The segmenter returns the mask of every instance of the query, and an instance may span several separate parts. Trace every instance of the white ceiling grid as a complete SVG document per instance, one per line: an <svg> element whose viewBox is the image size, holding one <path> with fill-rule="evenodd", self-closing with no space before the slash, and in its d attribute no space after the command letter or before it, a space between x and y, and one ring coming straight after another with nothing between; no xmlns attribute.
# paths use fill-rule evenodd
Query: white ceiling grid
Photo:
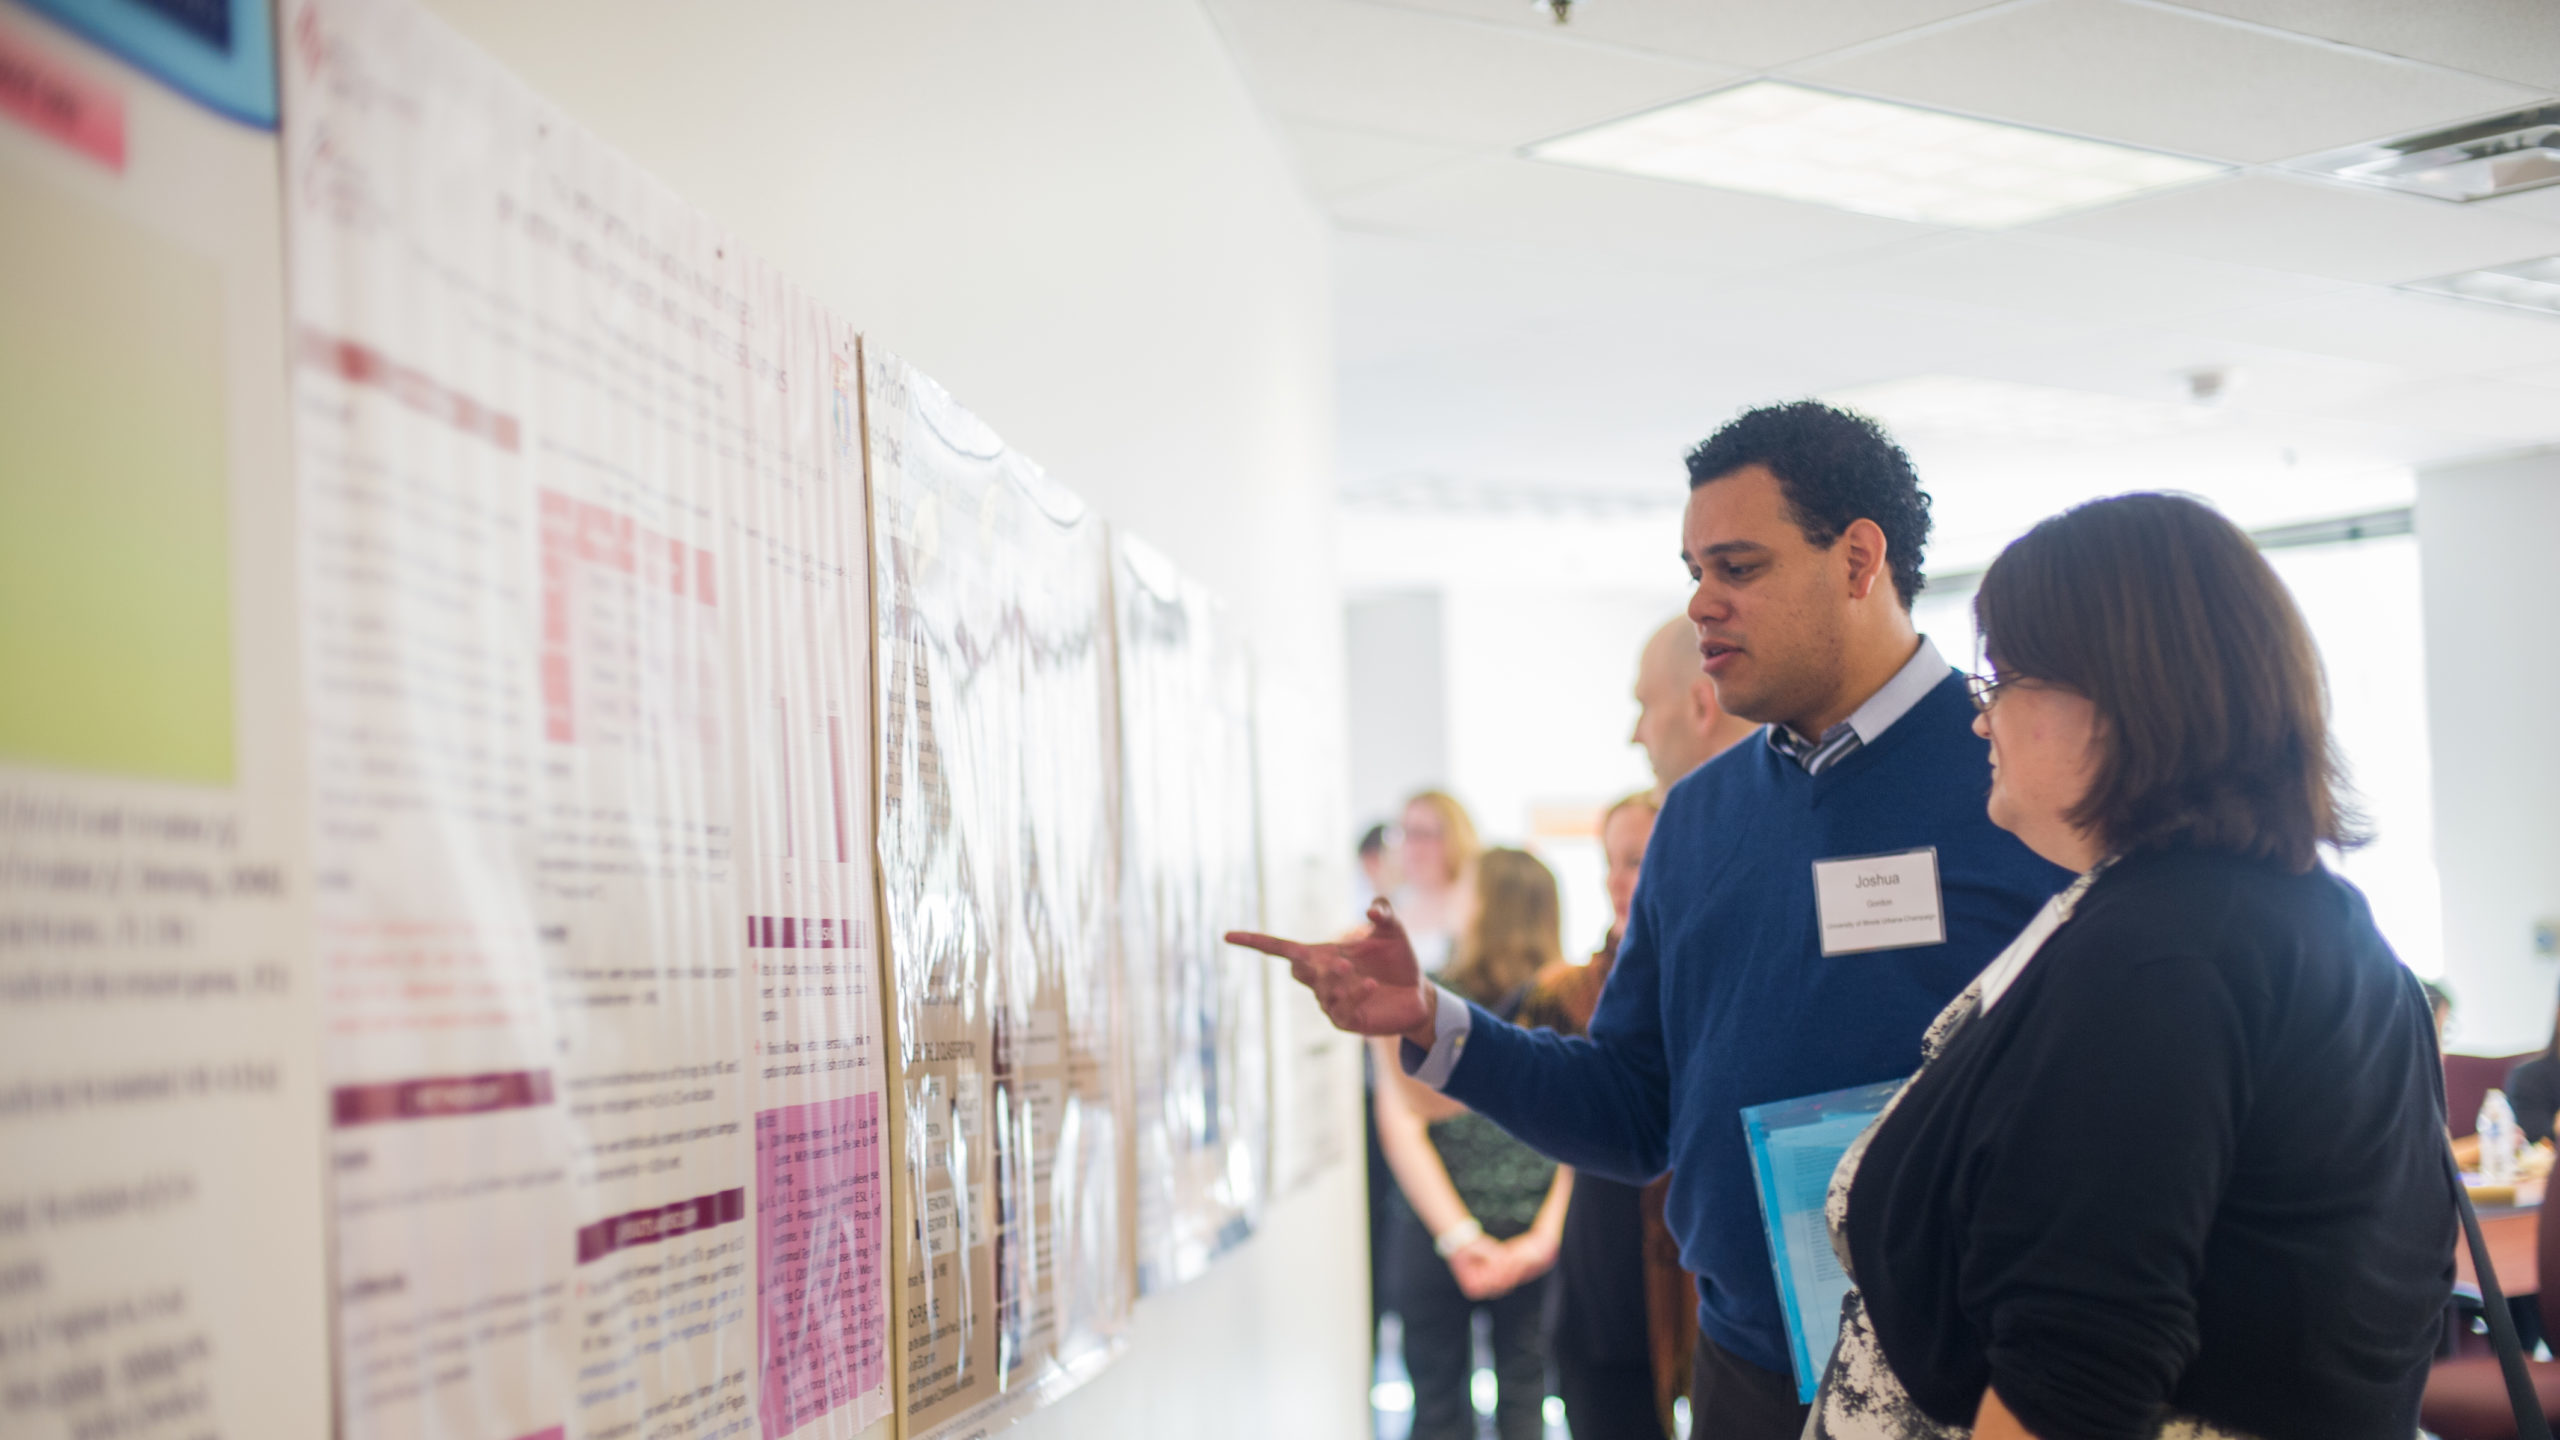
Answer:
<svg viewBox="0 0 2560 1440"><path fill-rule="evenodd" d="M2391 289L2401 283L2560 251L2560 188L2462 207L2283 172L2300 156L2532 104L2560 92L2560 2L2533 0L1580 0L1560 27L1523 0L1204 0L1256 94L1291 141L1308 184L1340 227L1341 455L1345 488L1581 492L1679 495L1678 452L1740 406L1916 376L1966 375L2153 400L2183 400L2187 371L2231 366L2233 391L2194 431L2084 464L2066 452L2003 452L1960 437L1915 438L1914 449L1969 470L1931 476L1956 512L2067 504L2096 480L2057 475L2041 494L1970 505L1947 485L2087 467L2118 487L2151 464L2165 486L2228 475L2256 515L2325 514L2409 465L2560 440L2560 320ZM1941 230L1806 204L1529 161L1525 145L1762 75L2234 164L2233 175L2000 234Z"/></svg>

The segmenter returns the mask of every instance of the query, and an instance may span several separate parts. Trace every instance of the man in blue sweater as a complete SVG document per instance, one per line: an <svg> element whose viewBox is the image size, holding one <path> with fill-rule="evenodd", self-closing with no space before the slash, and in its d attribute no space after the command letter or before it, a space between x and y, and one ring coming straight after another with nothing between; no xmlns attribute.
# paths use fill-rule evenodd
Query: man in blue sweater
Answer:
<svg viewBox="0 0 2560 1440"><path fill-rule="evenodd" d="M1635 1184L1671 1168L1667 1218L1701 1294L1693 1432L1703 1440L1794 1440L1804 1423L1739 1113L1744 1107L1901 1077L1917 1068L1923 1028L2070 878L1988 821L1989 757L1962 679L1911 624L1930 507L1903 452L1873 422L1811 401L1747 411L1691 452L1681 552L1696 587L1687 609L1706 672L1725 710L1766 726L1760 741L1736 745L1671 788L1651 840L1618 959L1586 1039L1521 1030L1429 983L1383 900L1364 939L1315 946L1238 932L1229 939L1286 959L1341 1029L1403 1038L1407 1069L1562 1162Z"/></svg>

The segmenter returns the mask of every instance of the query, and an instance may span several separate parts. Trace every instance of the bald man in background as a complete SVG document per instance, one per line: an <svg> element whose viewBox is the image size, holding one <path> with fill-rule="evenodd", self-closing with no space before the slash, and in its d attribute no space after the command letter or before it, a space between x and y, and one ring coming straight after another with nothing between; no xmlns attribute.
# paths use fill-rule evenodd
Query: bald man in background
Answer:
<svg viewBox="0 0 2560 1440"><path fill-rule="evenodd" d="M1672 784L1752 732L1757 725L1723 710L1702 667L1696 627L1684 614L1671 619L1655 632L1642 650L1633 693L1641 711L1630 739L1645 750L1656 781L1653 798L1659 806Z"/></svg>

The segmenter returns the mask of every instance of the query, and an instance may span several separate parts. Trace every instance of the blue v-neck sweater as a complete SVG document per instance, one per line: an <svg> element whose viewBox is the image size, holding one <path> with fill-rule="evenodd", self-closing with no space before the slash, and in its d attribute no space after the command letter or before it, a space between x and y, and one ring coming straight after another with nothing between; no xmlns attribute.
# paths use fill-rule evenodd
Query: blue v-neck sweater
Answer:
<svg viewBox="0 0 2560 1440"><path fill-rule="evenodd" d="M1766 1369L1788 1373L1791 1363L1739 1111L1749 1106L1906 1076L1917 1069L1923 1029L2070 878L1987 820L1988 756L1960 677L1954 671L1871 743L1814 776L1772 750L1761 735L1736 746L1671 788L1649 843L1629 922L1587 1039L1520 1029L1478 1009L1445 1091L1559 1161L1631 1183L1673 1170L1666 1218L1699 1285L1701 1329L1720 1346ZM1926 848L1937 850L1947 938L1943 944L1826 957L1821 954L1812 872L1815 861Z"/></svg>

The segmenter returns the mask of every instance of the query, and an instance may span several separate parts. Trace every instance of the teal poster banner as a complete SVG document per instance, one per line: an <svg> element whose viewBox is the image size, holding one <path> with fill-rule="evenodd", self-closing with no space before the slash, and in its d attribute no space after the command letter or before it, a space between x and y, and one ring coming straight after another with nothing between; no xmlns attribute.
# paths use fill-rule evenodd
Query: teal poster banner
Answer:
<svg viewBox="0 0 2560 1440"><path fill-rule="evenodd" d="M261 129L275 129L278 113L274 25L267 0L23 0L30 8L118 56L187 97L228 118Z"/></svg>

